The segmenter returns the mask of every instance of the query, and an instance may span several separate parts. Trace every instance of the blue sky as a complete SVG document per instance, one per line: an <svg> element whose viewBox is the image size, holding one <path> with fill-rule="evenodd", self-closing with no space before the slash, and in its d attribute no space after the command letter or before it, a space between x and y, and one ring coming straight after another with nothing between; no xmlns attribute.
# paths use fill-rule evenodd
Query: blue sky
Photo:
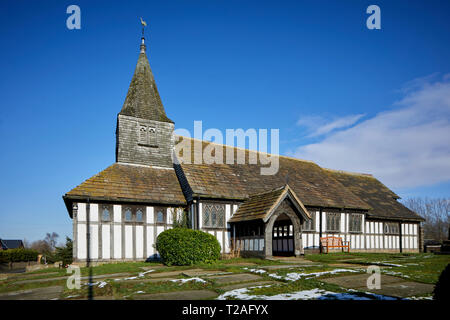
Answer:
<svg viewBox="0 0 450 320"><path fill-rule="evenodd" d="M2 177L0 181L0 237L36 240L53 231L71 236L71 222L61 198L64 193L114 162L116 117L122 106L137 59L141 32L138 17L143 16L148 23L147 48L150 61L167 114L176 124L176 128L193 129L193 120L203 120L203 128L280 128L280 153L312 160L326 167L372 173L403 197L420 196L441 197L450 195L450 123L450 25L448 21L449 1L216 1L14 1L0 1L0 27L2 34L0 45L0 136ZM67 30L66 7L76 3L81 9L81 30ZM375 3L381 8L381 30L368 30L366 8Z"/></svg>

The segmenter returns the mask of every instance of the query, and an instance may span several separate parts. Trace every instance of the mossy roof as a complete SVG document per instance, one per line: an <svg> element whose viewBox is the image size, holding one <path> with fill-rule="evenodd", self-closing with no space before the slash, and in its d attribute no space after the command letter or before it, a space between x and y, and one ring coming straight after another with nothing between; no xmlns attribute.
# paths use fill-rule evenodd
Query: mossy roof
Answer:
<svg viewBox="0 0 450 320"><path fill-rule="evenodd" d="M360 174L336 170L326 169L327 173L334 178L369 205L371 208L368 212L368 216L374 218L410 220L423 221L424 219L416 213L406 207L398 201L399 196L370 174Z"/></svg>
<svg viewBox="0 0 450 320"><path fill-rule="evenodd" d="M289 196L295 207L299 210L301 214L310 219L310 216L308 212L301 202L289 186L285 184L285 186L277 188L273 190L249 196L239 207L230 220L230 222L237 222L261 219L265 221L269 218L279 204Z"/></svg>
<svg viewBox="0 0 450 320"><path fill-rule="evenodd" d="M191 146L191 152L190 163L181 163L181 167L191 190L192 196L244 200L252 195L276 189L288 184L305 206L311 206L369 210L370 206L351 192L319 166L312 162L283 156L279 156L279 171L273 175L261 175L261 168L270 166L262 163L259 156L256 164L249 164L249 154L258 152L243 149L239 149L245 153L245 164L226 164L226 151L224 145L214 144L223 150L223 164L194 164L194 154L200 150L194 149L194 141L200 141L184 137L177 137L177 140L186 139L183 143ZM202 150L212 143L203 141ZM239 148L227 147L232 149L236 153ZM179 152L187 161L189 157Z"/></svg>
<svg viewBox="0 0 450 320"><path fill-rule="evenodd" d="M88 198L92 201L131 202L176 205L185 205L186 201L183 194L174 169L158 168L134 165L115 163L99 173L88 179L64 195L66 203L79 199L85 200Z"/></svg>

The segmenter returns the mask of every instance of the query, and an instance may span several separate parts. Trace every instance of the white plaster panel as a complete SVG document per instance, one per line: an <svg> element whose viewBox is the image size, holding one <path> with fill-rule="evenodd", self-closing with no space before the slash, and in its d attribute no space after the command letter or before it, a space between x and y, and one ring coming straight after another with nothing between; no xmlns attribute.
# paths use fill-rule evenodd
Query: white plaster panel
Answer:
<svg viewBox="0 0 450 320"><path fill-rule="evenodd" d="M89 213L90 221L94 222L98 222L98 204L93 203L91 204L90 205L90 211Z"/></svg>
<svg viewBox="0 0 450 320"><path fill-rule="evenodd" d="M164 227L162 226L157 226L156 229L156 237L162 232L164 231Z"/></svg>
<svg viewBox="0 0 450 320"><path fill-rule="evenodd" d="M151 206L147 206L146 209L146 217L147 215L146 219L147 223L151 224L154 223L154 208Z"/></svg>
<svg viewBox="0 0 450 320"><path fill-rule="evenodd" d="M141 226L136 226L136 231L135 229L136 235L136 257L137 259L141 259L144 258L144 248L143 243L144 245L143 228L145 227Z"/></svg>
<svg viewBox="0 0 450 320"><path fill-rule="evenodd" d="M217 231L217 233L216 237L221 247L221 252L225 251L224 250L223 241L223 232L221 231Z"/></svg>
<svg viewBox="0 0 450 320"><path fill-rule="evenodd" d="M125 258L133 258L133 241L132 226L128 225L126 225L125 228Z"/></svg>
<svg viewBox="0 0 450 320"><path fill-rule="evenodd" d="M155 252L155 248L153 247L154 243L154 231L153 226L147 226L147 257L148 257L152 256Z"/></svg>
<svg viewBox="0 0 450 320"><path fill-rule="evenodd" d="M343 213L341 213L340 222L340 231L344 233L346 232L346 218L347 214Z"/></svg>
<svg viewBox="0 0 450 320"><path fill-rule="evenodd" d="M198 224L200 231L202 228L202 221L203 223L202 219L203 221L202 216L202 204L200 201L199 206L199 211L198 220Z"/></svg>
<svg viewBox="0 0 450 320"><path fill-rule="evenodd" d="M173 218L174 208L168 208L167 211L167 222L169 225L173 224Z"/></svg>
<svg viewBox="0 0 450 320"><path fill-rule="evenodd" d="M326 213L324 212L322 212L322 226L323 230L321 231L327 230L326 227Z"/></svg>
<svg viewBox="0 0 450 320"><path fill-rule="evenodd" d="M113 231L114 243L114 247L113 245L114 250L113 255L115 259L121 259L122 257L122 234L121 229L123 228L119 225L114 225L113 227L114 233Z"/></svg>
<svg viewBox="0 0 450 320"><path fill-rule="evenodd" d="M98 259L98 244L99 246L98 239L98 225L90 225L90 258L93 259Z"/></svg>
<svg viewBox="0 0 450 320"><path fill-rule="evenodd" d="M121 220L121 209L122 209L121 205L115 205L113 206L114 222L121 222L122 218Z"/></svg>
<svg viewBox="0 0 450 320"><path fill-rule="evenodd" d="M109 259L111 258L110 247L110 225L102 225L102 240L101 238L102 244L102 259Z"/></svg>
<svg viewBox="0 0 450 320"><path fill-rule="evenodd" d="M86 225L84 224L78 224L77 227L77 255L78 259L86 259L87 255L86 238L87 233L86 232Z"/></svg>
<svg viewBox="0 0 450 320"><path fill-rule="evenodd" d="M84 203L78 203L77 220L80 221L86 221L86 204Z"/></svg>
<svg viewBox="0 0 450 320"><path fill-rule="evenodd" d="M315 222L315 231L319 231L320 225L320 220L319 222L320 216L318 211L312 212L313 216L314 214Z"/></svg>

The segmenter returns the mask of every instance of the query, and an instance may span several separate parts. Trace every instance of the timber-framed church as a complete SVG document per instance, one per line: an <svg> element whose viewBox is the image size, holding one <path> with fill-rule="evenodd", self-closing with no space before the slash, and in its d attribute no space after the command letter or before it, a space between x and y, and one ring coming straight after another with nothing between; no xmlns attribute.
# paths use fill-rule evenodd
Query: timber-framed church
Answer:
<svg viewBox="0 0 450 320"><path fill-rule="evenodd" d="M274 175L260 175L261 164L209 164L183 163L176 160L175 145L179 141L192 145L200 142L189 138L174 135L174 123L166 114L147 57L143 37L137 64L123 107L117 117L116 136L116 162L62 196L68 212L73 221L73 261L85 262L88 254L91 261L144 260L158 256L155 245L158 234L171 227L183 215L187 215L190 227L213 234L218 240L224 254L238 248L241 255L267 257L279 255L299 255L318 250L320 237L335 235L350 243L350 251L399 252L417 252L422 249L423 239L420 224L424 219L398 202L399 196L371 175L325 169L312 162L279 155L279 171ZM201 148L207 148L210 142L202 141ZM257 151L245 150L246 159L252 153Z"/></svg>

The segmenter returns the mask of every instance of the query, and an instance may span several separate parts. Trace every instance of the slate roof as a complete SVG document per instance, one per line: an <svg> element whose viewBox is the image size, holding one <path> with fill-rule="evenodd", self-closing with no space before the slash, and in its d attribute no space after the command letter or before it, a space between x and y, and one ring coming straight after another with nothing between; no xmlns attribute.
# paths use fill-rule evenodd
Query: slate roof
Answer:
<svg viewBox="0 0 450 320"><path fill-rule="evenodd" d="M10 249L14 249L23 247L23 241L21 240L10 240L0 239L0 245L3 250Z"/></svg>
<svg viewBox="0 0 450 320"><path fill-rule="evenodd" d="M295 194L288 185L269 191L250 196L238 208L229 221L231 222L246 221L259 219L263 219L265 221L269 218L271 214L282 201L289 195L296 206L310 219L309 213Z"/></svg>
<svg viewBox="0 0 450 320"><path fill-rule="evenodd" d="M157 168L144 166L123 164L115 163L99 173L88 179L81 184L65 194L64 199L70 214L71 208L68 203L74 200L86 199L105 201L151 203L173 205L185 205L186 201L175 173L174 169Z"/></svg>
<svg viewBox="0 0 450 320"><path fill-rule="evenodd" d="M143 45L144 50L141 50L138 60L123 107L119 114L145 119L173 123L173 121L168 118L165 112L150 65L145 52L145 45Z"/></svg>
<svg viewBox="0 0 450 320"><path fill-rule="evenodd" d="M368 213L368 217L400 220L405 220L424 221L424 219L416 213L412 211L397 201L400 197L371 175L365 174L360 174L341 171L336 170L326 169L329 175L333 177L348 189L364 201L370 205L371 209Z"/></svg>
<svg viewBox="0 0 450 320"><path fill-rule="evenodd" d="M225 164L226 151L223 145L219 145L223 150L224 164L195 164L193 159L195 151L194 146L194 139L178 136L176 140L187 139L182 143L191 144L191 163L181 163L181 169L190 188L190 194L187 195L188 199L195 196L217 198L244 200L252 195L276 189L288 183L303 204L312 207L326 207L367 210L371 207L351 192L314 162L282 156L279 157L279 171L274 175L261 175L260 169L265 166L258 160L258 164L248 164L249 153L255 151L244 150L246 158L245 164ZM203 149L212 143L203 141ZM180 152L181 157L190 158ZM237 148L230 147L236 152Z"/></svg>

